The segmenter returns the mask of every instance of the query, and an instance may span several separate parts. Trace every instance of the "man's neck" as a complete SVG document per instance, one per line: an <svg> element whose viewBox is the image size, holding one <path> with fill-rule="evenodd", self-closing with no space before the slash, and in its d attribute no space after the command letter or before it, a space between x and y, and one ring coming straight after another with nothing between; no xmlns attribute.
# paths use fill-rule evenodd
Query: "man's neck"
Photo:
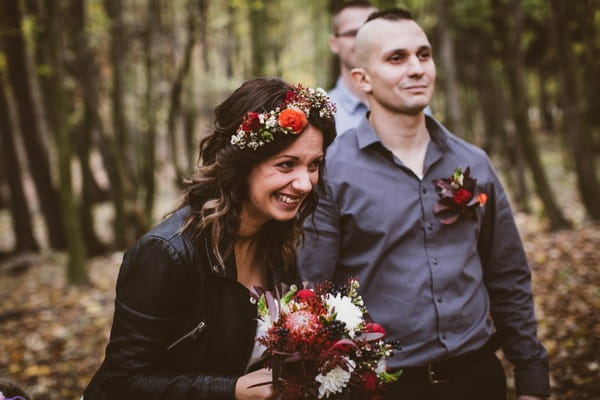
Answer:
<svg viewBox="0 0 600 400"><path fill-rule="evenodd" d="M340 77L342 82L347 89L363 103L366 105L368 104L368 100L366 94L361 90L354 85L350 74L350 70L341 65L340 73Z"/></svg>
<svg viewBox="0 0 600 400"><path fill-rule="evenodd" d="M422 111L415 115L394 113L384 108L377 107L371 110L369 121L378 135L383 144L391 151L409 168L418 176L422 178L423 172L423 166L426 150L430 140L430 136L425 123L425 115Z"/></svg>

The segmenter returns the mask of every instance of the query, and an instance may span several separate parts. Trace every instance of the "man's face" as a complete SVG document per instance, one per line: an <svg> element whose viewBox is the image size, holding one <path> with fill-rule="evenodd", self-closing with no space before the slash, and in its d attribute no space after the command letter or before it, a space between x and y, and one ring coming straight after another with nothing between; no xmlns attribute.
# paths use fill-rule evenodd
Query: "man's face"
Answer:
<svg viewBox="0 0 600 400"><path fill-rule="evenodd" d="M370 104L375 103L381 107L394 112L409 114L415 114L423 110L430 101L433 94L436 76L436 69L433 61L431 47L426 35L417 23L411 20L390 21L386 20L375 20L367 24L361 34L359 47L362 55L363 45L367 47L366 58L362 67L364 71L364 77L361 88L370 95ZM367 35L363 43L363 33Z"/></svg>
<svg viewBox="0 0 600 400"><path fill-rule="evenodd" d="M354 8L350 7L345 9L335 17L334 22L335 30L329 40L330 49L333 53L338 55L343 66L349 70L355 67L354 56L354 40L358 30L366 20L369 15L377 9L373 8Z"/></svg>

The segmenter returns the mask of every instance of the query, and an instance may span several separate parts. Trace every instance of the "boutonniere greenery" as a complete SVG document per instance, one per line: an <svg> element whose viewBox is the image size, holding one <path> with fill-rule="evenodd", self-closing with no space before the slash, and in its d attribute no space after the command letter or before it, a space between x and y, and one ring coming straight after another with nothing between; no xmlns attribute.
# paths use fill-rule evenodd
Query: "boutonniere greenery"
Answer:
<svg viewBox="0 0 600 400"><path fill-rule="evenodd" d="M476 183L478 181L470 176L470 167L467 167L464 172L459 166L449 178L432 180L440 198L434 206L434 214L445 214L440 223L448 225L453 224L461 215L473 218L476 218L476 208L485 205L488 197L486 193L479 192Z"/></svg>

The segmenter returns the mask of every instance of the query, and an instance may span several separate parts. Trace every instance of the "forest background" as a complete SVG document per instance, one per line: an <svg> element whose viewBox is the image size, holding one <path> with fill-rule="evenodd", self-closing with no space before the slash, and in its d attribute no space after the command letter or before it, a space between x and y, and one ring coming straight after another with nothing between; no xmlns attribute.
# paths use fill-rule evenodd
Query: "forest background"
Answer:
<svg viewBox="0 0 600 400"><path fill-rule="evenodd" d="M279 76L288 82L332 88L337 75L337 63L327 46L332 10L344 1L296 0L0 0L0 376L17 380L39 399L77 398L101 361L110 326L115 278L123 250L175 205L184 179L193 171L198 140L210 131L212 109L243 81L254 76ZM600 399L600 314L600 187L599 182L600 114L596 97L600 91L600 7L597 0L382 0L372 2L379 7L408 7L430 37L438 70L438 84L431 106L434 116L458 135L484 148L494 161L511 198L532 267L540 332L551 356L553 399Z"/></svg>

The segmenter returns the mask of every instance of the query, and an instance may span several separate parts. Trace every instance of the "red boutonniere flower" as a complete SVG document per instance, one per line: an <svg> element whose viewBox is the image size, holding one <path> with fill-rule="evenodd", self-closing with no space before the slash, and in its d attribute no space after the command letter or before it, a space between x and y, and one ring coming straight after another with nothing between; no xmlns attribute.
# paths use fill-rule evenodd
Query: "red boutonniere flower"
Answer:
<svg viewBox="0 0 600 400"><path fill-rule="evenodd" d="M434 207L434 214L445 213L447 216L441 219L441 224L452 224L462 215L474 218L476 217L475 209L482 206L487 202L487 194L478 191L476 183L478 181L470 176L470 166L463 172L459 166L449 178L441 179L437 179L433 181L440 198Z"/></svg>

